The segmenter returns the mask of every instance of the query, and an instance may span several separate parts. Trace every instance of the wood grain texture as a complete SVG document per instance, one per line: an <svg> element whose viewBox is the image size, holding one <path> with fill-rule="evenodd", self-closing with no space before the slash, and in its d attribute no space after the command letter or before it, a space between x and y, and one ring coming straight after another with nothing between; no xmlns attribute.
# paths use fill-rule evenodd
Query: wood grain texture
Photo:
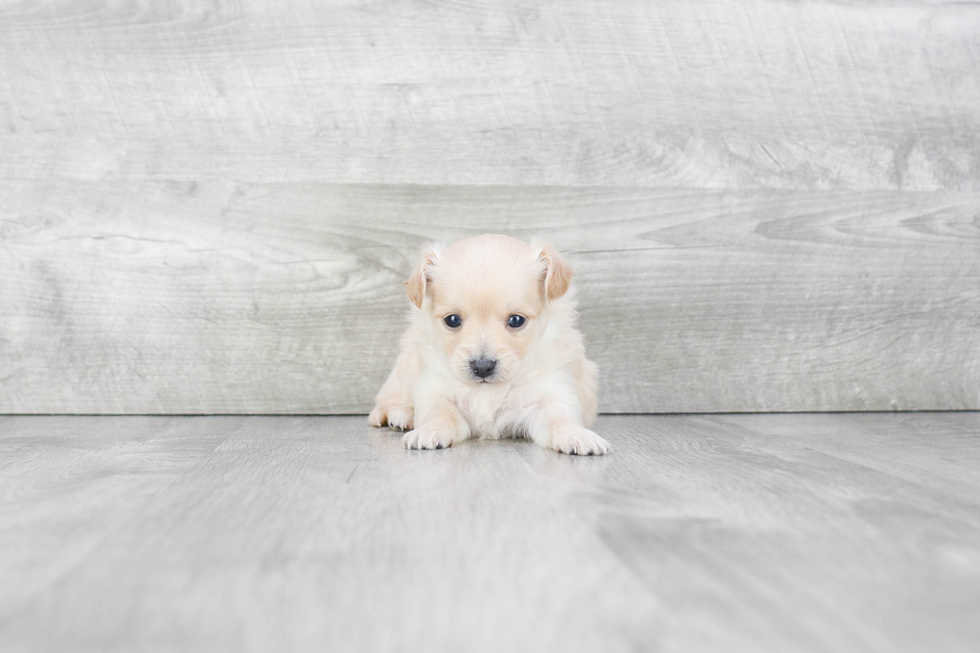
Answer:
<svg viewBox="0 0 980 653"><path fill-rule="evenodd" d="M195 419L128 417L106 422L38 417L0 417L0 558L3 569L0 585L0 624L15 606L42 594L101 545L121 521L136 517L144 504L173 483L240 426L242 418Z"/></svg>
<svg viewBox="0 0 980 653"><path fill-rule="evenodd" d="M963 2L698 1L588 0L465 0L457 2L334 0L323 2L115 2L61 0L0 5L0 178L212 180L355 183L486 184L738 188L980 190L980 5Z"/></svg>
<svg viewBox="0 0 980 653"><path fill-rule="evenodd" d="M701 1L492 1L162 2L53 0L0 6L0 412L191 413L364 413L390 362L405 305L399 287L420 242L490 231L546 236L571 253L580 271L583 328L603 369L605 411L708 411L980 408L978 264L980 257L980 4L959 2Z"/></svg>
<svg viewBox="0 0 980 653"><path fill-rule="evenodd" d="M980 632L975 615L980 599L980 413L894 415L602 416L596 428L615 448L602 459L564 456L524 442L466 442L441 452L406 452L395 434L366 427L363 417L135 418L58 417L0 420L0 597L0 649L13 653L68 650L139 651L365 650L378 651L767 651L972 652ZM118 494L98 489L125 486L165 459L167 481L118 505ZM61 568L24 588L19 563L30 548L37 568ZM84 505L96 519L69 517L72 506Z"/></svg>
<svg viewBox="0 0 980 653"><path fill-rule="evenodd" d="M608 412L673 412L974 409L980 407L980 198L974 193L818 192L783 191L725 192L625 189L339 186L293 184L173 183L3 182L0 186L4 230L0 246L0 411L38 413L366 413L393 360L408 303L402 286L422 242L431 237L453 239L489 231L544 236L568 254L578 272L582 326L591 355L601 367L600 410Z"/></svg>

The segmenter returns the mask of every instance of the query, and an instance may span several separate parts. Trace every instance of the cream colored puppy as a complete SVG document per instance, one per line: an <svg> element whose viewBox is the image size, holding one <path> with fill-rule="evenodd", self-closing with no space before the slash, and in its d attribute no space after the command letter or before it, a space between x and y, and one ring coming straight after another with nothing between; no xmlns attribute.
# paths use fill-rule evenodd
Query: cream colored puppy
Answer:
<svg viewBox="0 0 980 653"><path fill-rule="evenodd" d="M470 438L526 437L541 445L569 454L600 455L609 452L609 443L588 428L596 416L596 365L585 357L582 338L575 326L575 302L569 288L572 271L553 250L500 235L484 235L460 241L448 247L428 246L415 270L406 283L408 295L414 305L395 366L376 398L376 404L368 419L371 426L389 425L392 429L409 430L402 440L409 449L440 449Z"/></svg>

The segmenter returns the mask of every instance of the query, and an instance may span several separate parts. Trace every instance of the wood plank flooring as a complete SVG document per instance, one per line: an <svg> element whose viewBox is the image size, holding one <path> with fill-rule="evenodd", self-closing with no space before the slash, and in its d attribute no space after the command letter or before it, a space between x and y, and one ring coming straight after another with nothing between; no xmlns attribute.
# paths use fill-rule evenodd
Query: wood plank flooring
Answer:
<svg viewBox="0 0 980 653"><path fill-rule="evenodd" d="M980 634L980 413L602 416L596 428L615 448L608 458L565 457L524 442L468 442L440 452L406 452L394 433L367 427L363 417L0 417L0 651L36 651L818 651L973 651Z"/></svg>

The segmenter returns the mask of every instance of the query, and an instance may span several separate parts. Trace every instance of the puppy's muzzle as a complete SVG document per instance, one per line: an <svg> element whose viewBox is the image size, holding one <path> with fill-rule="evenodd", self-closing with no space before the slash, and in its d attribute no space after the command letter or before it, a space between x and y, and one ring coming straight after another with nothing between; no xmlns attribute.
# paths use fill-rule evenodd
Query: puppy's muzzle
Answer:
<svg viewBox="0 0 980 653"><path fill-rule="evenodd" d="M493 374L495 370L497 361L484 357L477 359L471 359L469 365L472 372L475 376L481 379L485 379Z"/></svg>

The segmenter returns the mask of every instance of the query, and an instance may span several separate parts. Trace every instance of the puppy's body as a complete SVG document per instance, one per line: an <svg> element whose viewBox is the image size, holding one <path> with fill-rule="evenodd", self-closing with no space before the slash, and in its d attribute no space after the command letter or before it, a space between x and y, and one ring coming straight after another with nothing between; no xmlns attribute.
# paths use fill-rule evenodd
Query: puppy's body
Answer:
<svg viewBox="0 0 980 653"><path fill-rule="evenodd" d="M407 448L442 448L471 437L495 438L523 437L565 453L606 454L609 444L587 428L594 421L596 408L596 366L585 357L582 339L575 327L575 303L569 288L571 269L552 251L503 236L486 235L461 241L445 249L429 247L406 286L415 307L410 316L410 326L402 338L399 359L377 397L368 423L410 431L402 440Z"/></svg>

